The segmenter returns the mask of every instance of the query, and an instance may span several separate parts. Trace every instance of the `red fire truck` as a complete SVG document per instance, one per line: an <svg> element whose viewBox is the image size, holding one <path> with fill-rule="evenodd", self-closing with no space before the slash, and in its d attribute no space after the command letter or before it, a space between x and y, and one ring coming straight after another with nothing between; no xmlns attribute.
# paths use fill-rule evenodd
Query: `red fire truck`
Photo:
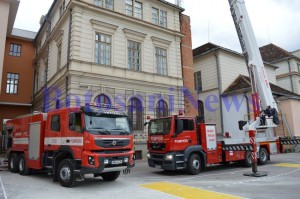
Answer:
<svg viewBox="0 0 300 199"><path fill-rule="evenodd" d="M300 139L282 140L275 136L274 129L279 123L277 112L277 105L272 94L264 66L246 8L244 0L228 0L230 9L248 67L252 90L253 91L252 98L254 114L254 118L249 121L239 121L240 137L230 137L228 133L224 136L217 137L215 124L210 124L198 123L194 118L175 116L150 120L148 129L148 163L150 167L157 167L166 170L179 170L184 169L193 174L198 174L202 168L209 164L214 164L221 163L225 164L229 162L242 161L248 166L252 165L253 176L261 176L265 174L258 174L256 163L265 164L270 158L270 154L279 153L282 149L282 144L300 144Z"/></svg>
<svg viewBox="0 0 300 199"><path fill-rule="evenodd" d="M112 181L118 178L122 169L126 174L134 165L134 159L132 127L130 120L126 113L114 106L100 104L90 104L85 106L76 108L65 108L52 111L48 113L35 113L19 117L15 119L8 121L6 125L10 141L7 144L11 146L8 151L8 167L11 172L18 172L22 175L28 175L33 170L48 170L53 176L53 181L59 181L62 186L67 187L73 186L78 181L83 180L84 174L94 174L95 177L101 176L106 181Z"/></svg>
<svg viewBox="0 0 300 199"><path fill-rule="evenodd" d="M253 149L248 136L241 138L217 138L216 129L216 124L206 124L197 122L196 118L180 116L171 116L157 119L153 119L148 122L149 126L148 143L148 166L156 168L160 168L164 170L185 170L191 174L197 174L208 165L215 164L227 164L230 162L242 162L247 166L251 166L251 152ZM276 153L280 150L279 139L271 142L261 142L259 149L259 157L258 162L261 164L265 164L270 157L268 156L272 153Z"/></svg>

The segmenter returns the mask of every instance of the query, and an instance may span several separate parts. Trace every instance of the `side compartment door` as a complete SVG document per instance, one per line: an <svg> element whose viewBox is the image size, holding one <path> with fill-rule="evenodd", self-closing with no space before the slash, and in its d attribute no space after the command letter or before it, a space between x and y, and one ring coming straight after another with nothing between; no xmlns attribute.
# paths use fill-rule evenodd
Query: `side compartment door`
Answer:
<svg viewBox="0 0 300 199"><path fill-rule="evenodd" d="M29 157L27 157L31 160L39 160L40 158L40 147L41 141L40 143L41 135L41 122L36 122L34 123L30 123L29 126Z"/></svg>

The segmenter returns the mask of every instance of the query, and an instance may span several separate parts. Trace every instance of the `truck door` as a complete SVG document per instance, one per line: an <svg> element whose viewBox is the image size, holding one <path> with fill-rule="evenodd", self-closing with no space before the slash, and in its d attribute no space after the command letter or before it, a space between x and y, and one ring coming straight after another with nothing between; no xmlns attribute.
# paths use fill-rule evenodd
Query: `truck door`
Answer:
<svg viewBox="0 0 300 199"><path fill-rule="evenodd" d="M49 114L47 120L46 130L44 143L45 147L45 150L58 150L61 145L62 141L62 137L61 132L62 129L61 124L61 117L60 113L52 113L54 114Z"/></svg>
<svg viewBox="0 0 300 199"><path fill-rule="evenodd" d="M182 120L183 124L183 131L177 135L174 139L174 150L177 151L183 150L188 146L197 144L196 131L194 119L190 118L179 118L176 120Z"/></svg>

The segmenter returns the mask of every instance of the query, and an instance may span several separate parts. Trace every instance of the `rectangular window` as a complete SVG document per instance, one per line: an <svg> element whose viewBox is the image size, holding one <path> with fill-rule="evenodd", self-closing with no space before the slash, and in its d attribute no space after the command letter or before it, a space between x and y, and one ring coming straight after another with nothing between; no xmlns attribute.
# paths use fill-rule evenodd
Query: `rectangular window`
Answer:
<svg viewBox="0 0 300 199"><path fill-rule="evenodd" d="M103 34L101 33L97 33L95 39L95 63L98 64L107 65L111 65L111 43L112 43L110 35Z"/></svg>
<svg viewBox="0 0 300 199"><path fill-rule="evenodd" d="M113 10L114 6L114 0L106 0L105 3L106 5L104 6L108 9L109 9Z"/></svg>
<svg viewBox="0 0 300 199"><path fill-rule="evenodd" d="M160 26L165 27L166 29L167 25L167 12L165 11L160 10Z"/></svg>
<svg viewBox="0 0 300 199"><path fill-rule="evenodd" d="M98 6L103 7L103 0L94 0L94 4Z"/></svg>
<svg viewBox="0 0 300 199"><path fill-rule="evenodd" d="M62 44L60 43L57 47L57 71L60 69L61 65L61 54Z"/></svg>
<svg viewBox="0 0 300 199"><path fill-rule="evenodd" d="M71 131L82 132L82 124L81 117L81 113L70 113L69 117L71 117L73 114L74 119L73 117L74 121L73 120L71 124L70 121L72 120L69 120L69 128Z"/></svg>
<svg viewBox="0 0 300 199"><path fill-rule="evenodd" d="M61 6L60 5L59 13L60 11L60 15L61 17L65 9L65 0L64 0Z"/></svg>
<svg viewBox="0 0 300 199"><path fill-rule="evenodd" d="M19 76L19 74L9 73L7 73L7 77L6 90L6 94L17 94L18 92Z"/></svg>
<svg viewBox="0 0 300 199"><path fill-rule="evenodd" d="M10 44L10 48L9 55L12 56L17 56L17 57L21 56L21 45L12 43Z"/></svg>
<svg viewBox="0 0 300 199"><path fill-rule="evenodd" d="M135 2L134 5L134 17L141 19L142 19L142 3L138 2Z"/></svg>
<svg viewBox="0 0 300 199"><path fill-rule="evenodd" d="M136 70L140 70L141 68L141 43L132 41L128 41L128 69Z"/></svg>
<svg viewBox="0 0 300 199"><path fill-rule="evenodd" d="M190 119L183 119L183 130L186 131L190 131L194 130L194 121Z"/></svg>
<svg viewBox="0 0 300 199"><path fill-rule="evenodd" d="M202 80L201 71L197 71L199 72L195 72L194 75L195 89L197 92L198 93L202 91Z"/></svg>
<svg viewBox="0 0 300 199"><path fill-rule="evenodd" d="M159 19L159 10L155 8L152 8L152 23L158 25Z"/></svg>
<svg viewBox="0 0 300 199"><path fill-rule="evenodd" d="M157 70L157 74L163 75L167 75L167 50L165 49L160 48L156 47L155 50L156 66Z"/></svg>
<svg viewBox="0 0 300 199"><path fill-rule="evenodd" d="M114 4L114 0L94 0L94 4L100 7L105 7L105 8L113 10Z"/></svg>
<svg viewBox="0 0 300 199"><path fill-rule="evenodd" d="M131 0L125 0L125 14L128 15L133 16L133 1Z"/></svg>
<svg viewBox="0 0 300 199"><path fill-rule="evenodd" d="M131 16L133 16L137 18L142 19L142 3L137 1L129 0L125 0L125 14Z"/></svg>
<svg viewBox="0 0 300 199"><path fill-rule="evenodd" d="M51 131L61 132L60 131L60 117L59 115L55 115L51 117Z"/></svg>

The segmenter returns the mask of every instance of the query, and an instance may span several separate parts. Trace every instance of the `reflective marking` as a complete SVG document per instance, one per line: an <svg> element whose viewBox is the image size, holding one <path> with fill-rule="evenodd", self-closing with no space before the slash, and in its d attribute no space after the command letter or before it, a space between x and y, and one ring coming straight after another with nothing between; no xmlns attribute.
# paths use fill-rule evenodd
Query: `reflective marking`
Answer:
<svg viewBox="0 0 300 199"><path fill-rule="evenodd" d="M220 193L197 188L194 187L177 184L166 182L156 182L154 183L139 185L145 188L151 189L166 193L175 196L187 199L200 199L198 198L205 199L242 199L242 197L235 196L227 194Z"/></svg>
<svg viewBox="0 0 300 199"><path fill-rule="evenodd" d="M281 163L273 165L274 166L286 167L295 168L300 168L300 164L285 163Z"/></svg>
<svg viewBox="0 0 300 199"><path fill-rule="evenodd" d="M13 138L13 144L17 145L18 144L28 144L29 142L28 138Z"/></svg>

